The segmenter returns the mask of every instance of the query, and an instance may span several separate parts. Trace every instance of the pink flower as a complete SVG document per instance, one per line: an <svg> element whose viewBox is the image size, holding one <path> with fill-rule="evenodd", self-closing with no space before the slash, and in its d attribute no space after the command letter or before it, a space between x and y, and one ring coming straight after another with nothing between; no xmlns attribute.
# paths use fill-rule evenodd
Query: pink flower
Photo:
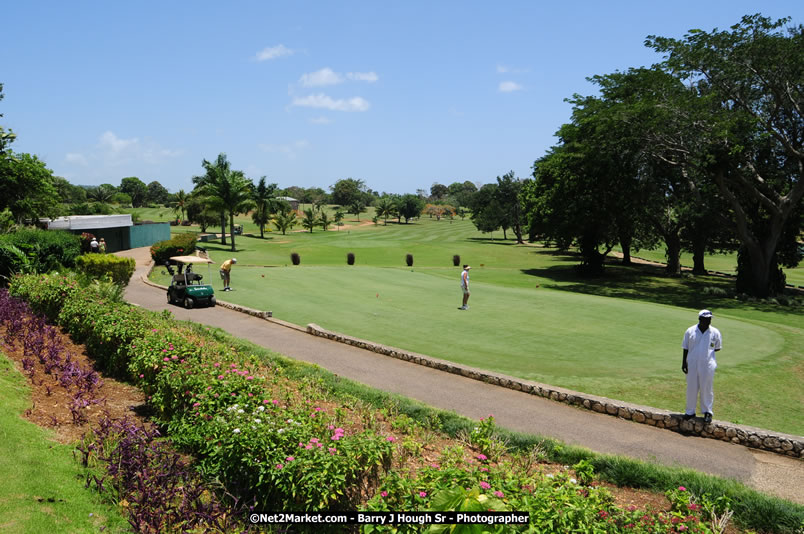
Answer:
<svg viewBox="0 0 804 534"><path fill-rule="evenodd" d="M481 481L479 484L481 488L486 489L490 489L490 484L484 481Z"/></svg>
<svg viewBox="0 0 804 534"><path fill-rule="evenodd" d="M286 461L291 462L295 460L296 459L292 456L288 456L286 459Z"/></svg>
<svg viewBox="0 0 804 534"><path fill-rule="evenodd" d="M248 393L249 398L250 397L253 397L253 393Z"/></svg>
<svg viewBox="0 0 804 534"><path fill-rule="evenodd" d="M684 492L682 491L686 491L686 488L683 486L679 486L678 490Z"/></svg>
<svg viewBox="0 0 804 534"><path fill-rule="evenodd" d="M271 402L275 405L279 405L279 401L278 400L274 400Z"/></svg>
<svg viewBox="0 0 804 534"><path fill-rule="evenodd" d="M431 463L430 466L431 468L438 469L440 468L439 464L435 463Z"/></svg>
<svg viewBox="0 0 804 534"><path fill-rule="evenodd" d="M195 402L193 405L193 407L197 407L200 406L201 403L199 402Z"/></svg>
<svg viewBox="0 0 804 534"><path fill-rule="evenodd" d="M497 496L499 498L503 498L504 496L503 492L499 490L494 492L495 496Z"/></svg>
<svg viewBox="0 0 804 534"><path fill-rule="evenodd" d="M420 491L419 494L420 497L423 498L427 496L427 493L423 491Z"/></svg>
<svg viewBox="0 0 804 534"><path fill-rule="evenodd" d="M170 358L166 357L162 359L164 360L163 361L167 362L170 361Z"/></svg>
<svg viewBox="0 0 804 534"><path fill-rule="evenodd" d="M269 402L266 398L264 401L263 399L263 404L268 404Z"/></svg>
<svg viewBox="0 0 804 534"><path fill-rule="evenodd" d="M140 378L144 378L144 374L140 374L139 376Z"/></svg>
<svg viewBox="0 0 804 534"><path fill-rule="evenodd" d="M249 380L253 380L254 378L253 376L249 376L245 379Z"/></svg>
<svg viewBox="0 0 804 534"><path fill-rule="evenodd" d="M309 444L305 446L305 449L309 450L314 448L312 444Z"/></svg>
<svg viewBox="0 0 804 534"><path fill-rule="evenodd" d="M390 442L395 442L396 440L397 439L393 436L389 436L385 439Z"/></svg>
<svg viewBox="0 0 804 534"><path fill-rule="evenodd" d="M487 457L483 454L478 454L476 457L478 460L483 461L487 460Z"/></svg>
<svg viewBox="0 0 804 534"><path fill-rule="evenodd" d="M218 363L216 363L215 362L214 367L218 367L222 364ZM280 465L282 464L277 464Z"/></svg>
<svg viewBox="0 0 804 534"><path fill-rule="evenodd" d="M337 449L333 447L328 447L328 451L333 455L337 452Z"/></svg>
<svg viewBox="0 0 804 534"><path fill-rule="evenodd" d="M224 378L224 375L218 375L218 379L221 380Z"/></svg>
<svg viewBox="0 0 804 534"><path fill-rule="evenodd" d="M279 463L280 464L276 464L276 469L281 469L285 466L283 464Z"/></svg>
<svg viewBox="0 0 804 534"><path fill-rule="evenodd" d="M381 494L382 497L386 497L388 496L388 492L386 491L382 491Z"/></svg>

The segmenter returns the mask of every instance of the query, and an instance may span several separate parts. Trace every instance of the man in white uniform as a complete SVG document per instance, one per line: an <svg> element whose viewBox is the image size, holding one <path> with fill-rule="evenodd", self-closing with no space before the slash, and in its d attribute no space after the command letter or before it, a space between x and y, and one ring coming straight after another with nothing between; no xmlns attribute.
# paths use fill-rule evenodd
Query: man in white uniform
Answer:
<svg viewBox="0 0 804 534"><path fill-rule="evenodd" d="M710 326L713 314L708 310L699 311L699 323L688 328L685 333L682 345L683 351L682 371L687 375L686 409L684 419L688 420L695 417L697 400L700 393L700 404L706 423L711 423L713 415L713 402L714 398L713 387L714 372L717 366L715 355L722 347L722 338L719 330Z"/></svg>

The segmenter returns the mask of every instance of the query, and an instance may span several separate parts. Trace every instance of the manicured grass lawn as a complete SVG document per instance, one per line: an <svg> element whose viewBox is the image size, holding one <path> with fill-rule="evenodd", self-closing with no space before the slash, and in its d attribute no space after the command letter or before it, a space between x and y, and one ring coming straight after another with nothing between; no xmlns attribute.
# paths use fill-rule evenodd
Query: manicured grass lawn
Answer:
<svg viewBox="0 0 804 534"><path fill-rule="evenodd" d="M598 280L578 279L572 271L578 258L540 247L517 245L478 233L469 221L437 221L425 218L413 225L365 226L344 232L269 234L267 239L244 237L237 239L238 265L232 274L234 291L218 298L273 312L276 317L302 325L312 322L329 329L453 361L573 389L677 411L684 409L684 377L680 369L683 330L697 321L697 310L707 306L716 312L715 324L724 334L724 345L716 378L716 418L804 435L802 419L804 364L802 360L802 311L761 303L751 304L703 294L706 288L728 288L734 282L720 277L664 278L660 269L609 266L607 276ZM470 311L460 311L459 267L452 266L452 254L473 265ZM226 246L207 244L212 258L218 262L233 255ZM209 272L216 289L223 287L214 266ZM301 255L301 266L290 265L291 250ZM356 253L356 266L346 266L346 252ZM414 254L414 268L405 267L405 253ZM166 282L157 268L153 279Z"/></svg>
<svg viewBox="0 0 804 534"><path fill-rule="evenodd" d="M31 403L24 377L17 372L7 358L0 353L0 481L0 532L19 534L69 532L97 532L103 528L105 532L125 532L129 524L113 508L101 503L97 494L85 489L82 469L72 455L73 448L51 441L47 431L21 418L21 415Z"/></svg>

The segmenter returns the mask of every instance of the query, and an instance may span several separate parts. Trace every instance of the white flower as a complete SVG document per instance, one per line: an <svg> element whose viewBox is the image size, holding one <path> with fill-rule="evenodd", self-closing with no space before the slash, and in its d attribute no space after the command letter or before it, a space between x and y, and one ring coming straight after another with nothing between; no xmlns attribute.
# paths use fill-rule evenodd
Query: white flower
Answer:
<svg viewBox="0 0 804 534"><path fill-rule="evenodd" d="M288 423L292 423L294 422L293 419L289 419L285 421Z"/></svg>
<svg viewBox="0 0 804 534"><path fill-rule="evenodd" d="M255 417L254 422L258 424L262 422L261 419L257 418L256 419Z"/></svg>
<svg viewBox="0 0 804 534"><path fill-rule="evenodd" d="M277 432L279 433L283 433L285 429L284 428L280 428Z"/></svg>
<svg viewBox="0 0 804 534"><path fill-rule="evenodd" d="M259 406L258 409L258 411L262 411L261 412L265 410L265 407L263 406Z"/></svg>
<svg viewBox="0 0 804 534"><path fill-rule="evenodd" d="M237 434L240 433L240 429L239 428L235 428L233 431L233 433Z"/></svg>
<svg viewBox="0 0 804 534"><path fill-rule="evenodd" d="M573 484L577 484L577 480L574 478L570 478L570 482Z"/></svg>
<svg viewBox="0 0 804 534"><path fill-rule="evenodd" d="M244 410L242 409L240 409L238 410L237 411L238 414L243 414L244 412Z"/></svg>
<svg viewBox="0 0 804 534"><path fill-rule="evenodd" d="M549 478L553 478L555 477L551 474L547 474L546 477Z"/></svg>

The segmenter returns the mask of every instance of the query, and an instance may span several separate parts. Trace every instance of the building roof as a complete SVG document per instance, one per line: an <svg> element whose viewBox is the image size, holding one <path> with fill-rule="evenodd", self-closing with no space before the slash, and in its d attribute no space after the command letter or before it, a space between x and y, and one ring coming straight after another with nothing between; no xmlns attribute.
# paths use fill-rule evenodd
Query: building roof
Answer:
<svg viewBox="0 0 804 534"><path fill-rule="evenodd" d="M132 218L130 214L118 214L114 215L80 215L61 217L47 221L48 229L82 230L126 227L133 226Z"/></svg>

